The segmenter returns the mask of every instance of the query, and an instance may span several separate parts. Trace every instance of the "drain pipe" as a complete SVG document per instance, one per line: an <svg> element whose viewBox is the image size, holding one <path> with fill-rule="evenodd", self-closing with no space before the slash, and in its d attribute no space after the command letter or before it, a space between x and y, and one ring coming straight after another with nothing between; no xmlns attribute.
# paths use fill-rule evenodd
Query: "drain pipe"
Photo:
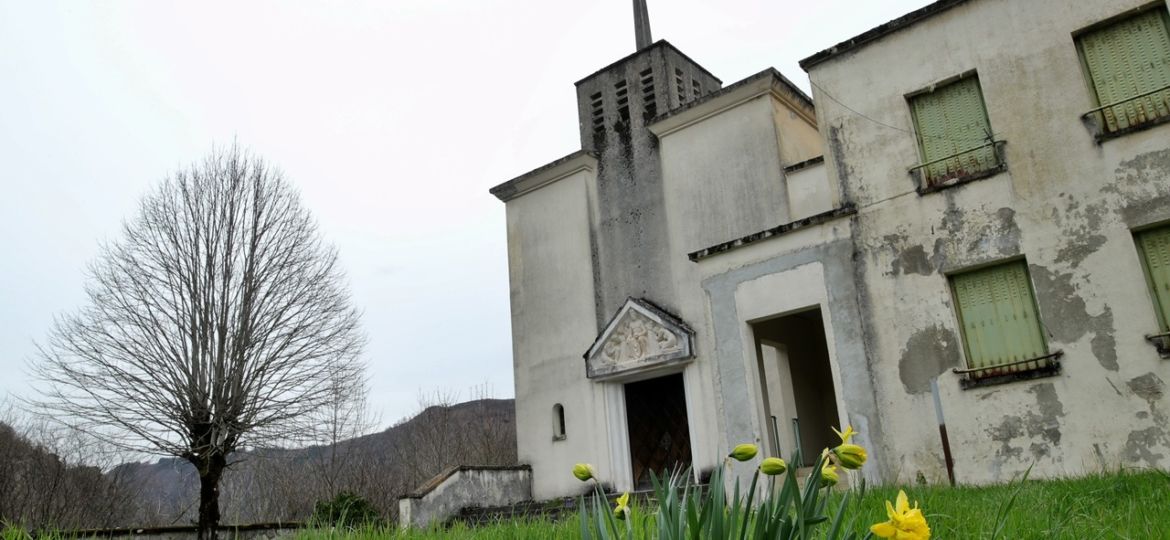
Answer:
<svg viewBox="0 0 1170 540"><path fill-rule="evenodd" d="M948 478L951 486L955 486L954 464L949 442L940 396L937 377L931 379L931 389L937 420Z"/></svg>

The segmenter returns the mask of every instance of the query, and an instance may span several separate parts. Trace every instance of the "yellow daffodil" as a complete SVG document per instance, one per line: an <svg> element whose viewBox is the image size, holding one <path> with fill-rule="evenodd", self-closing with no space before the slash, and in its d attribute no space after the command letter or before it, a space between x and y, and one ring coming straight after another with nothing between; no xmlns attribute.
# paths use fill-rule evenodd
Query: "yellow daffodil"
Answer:
<svg viewBox="0 0 1170 540"><path fill-rule="evenodd" d="M766 475L773 476L782 474L787 470L787 466L784 460L774 457L769 457L762 461L759 467L760 471Z"/></svg>
<svg viewBox="0 0 1170 540"><path fill-rule="evenodd" d="M838 431L837 429L833 428L834 433L838 435L841 440L842 444L848 444L853 436L857 434L851 425L847 425L844 431Z"/></svg>
<svg viewBox="0 0 1170 540"><path fill-rule="evenodd" d="M834 465L827 464L822 467L821 473L820 486L823 487L828 487L835 486L839 481L839 476Z"/></svg>
<svg viewBox="0 0 1170 540"><path fill-rule="evenodd" d="M578 463L574 465L572 472L575 477L583 482L595 478L596 474L595 470L591 464L582 463Z"/></svg>
<svg viewBox="0 0 1170 540"><path fill-rule="evenodd" d="M753 458L758 454L758 449L756 445L747 443L736 446L728 456L742 462Z"/></svg>
<svg viewBox="0 0 1170 540"><path fill-rule="evenodd" d="M617 499L614 511L614 517L619 520L625 520L630 513L629 501L630 497L629 493L624 493Z"/></svg>
<svg viewBox="0 0 1170 540"><path fill-rule="evenodd" d="M832 450L837 459L836 460L842 467L852 470L860 469L867 459L867 452L863 447L852 444L842 444Z"/></svg>
<svg viewBox="0 0 1170 540"><path fill-rule="evenodd" d="M930 536L930 530L924 517L916 502L912 509L905 492L900 490L895 505L886 500L886 505L889 521L873 525L870 530L875 535L882 538L893 538L897 540L928 540Z"/></svg>

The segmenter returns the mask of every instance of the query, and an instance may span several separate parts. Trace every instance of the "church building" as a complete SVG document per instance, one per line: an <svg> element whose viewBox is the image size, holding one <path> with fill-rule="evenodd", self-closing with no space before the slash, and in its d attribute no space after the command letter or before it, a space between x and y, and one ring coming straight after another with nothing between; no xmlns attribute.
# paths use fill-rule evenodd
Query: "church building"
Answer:
<svg viewBox="0 0 1170 540"><path fill-rule="evenodd" d="M1033 477L1076 475L1121 467L1170 467L1170 425L1165 383L1170 372L1170 114L1170 18L1165 0L941 0L803 59L813 96L772 68L728 84L667 41L651 41L645 0L635 1L636 51L576 82L581 149L490 189L506 206L519 459L531 467L533 499L580 494L583 485L570 474L574 462L593 463L601 480L619 492L649 488L650 473L690 466L700 480L738 443L752 442L766 455L789 457L797 445L810 458L837 442L831 428L852 425L871 456L862 473L870 483L1006 482L1031 466Z"/></svg>

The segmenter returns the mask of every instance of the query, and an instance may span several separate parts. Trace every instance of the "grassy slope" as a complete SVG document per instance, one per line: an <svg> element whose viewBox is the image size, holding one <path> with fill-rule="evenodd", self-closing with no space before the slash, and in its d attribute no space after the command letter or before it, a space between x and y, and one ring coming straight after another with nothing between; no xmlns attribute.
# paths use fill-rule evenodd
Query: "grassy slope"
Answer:
<svg viewBox="0 0 1170 540"><path fill-rule="evenodd" d="M1158 472L1114 474L1066 480L1030 481L1020 485L1018 497L1008 513L1000 538L1016 540L1033 539L1170 539L1170 477ZM1017 486L989 486L952 489L941 487L906 489L911 500L917 500L926 515L932 530L932 539L991 539L1001 505L1006 503ZM859 523L873 523L886 520L883 500L895 498L897 488L879 488L869 491L856 508Z"/></svg>
<svg viewBox="0 0 1170 540"><path fill-rule="evenodd" d="M1162 472L1114 474L1069 480L1033 481L1013 486L967 487L912 487L906 491L925 511L935 539L990 539L998 520L997 515L1018 487L1018 497L1008 513L998 538L1016 540L1039 539L1170 539L1170 478ZM505 539L512 540L580 537L576 517L557 523L545 521L507 522L475 529L458 526L442 531L414 531L372 530L343 535L322 530L306 531L301 537L305 539L329 538L425 540L473 538L487 540ZM884 501L896 497L897 487L871 489L855 506L859 533L870 524L885 520Z"/></svg>

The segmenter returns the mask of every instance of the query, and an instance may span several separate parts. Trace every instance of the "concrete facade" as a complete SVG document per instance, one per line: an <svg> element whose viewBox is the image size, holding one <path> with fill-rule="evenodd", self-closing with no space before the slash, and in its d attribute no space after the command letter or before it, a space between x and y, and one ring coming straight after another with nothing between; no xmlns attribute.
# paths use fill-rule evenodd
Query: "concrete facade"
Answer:
<svg viewBox="0 0 1170 540"><path fill-rule="evenodd" d="M700 478L736 444L753 441L787 458L798 434L807 447L826 444L827 426L854 425L872 458L863 473L870 482L946 481L948 474L935 414L936 394L950 434L956 480L968 483L1004 482L1034 463L1036 476L1079 474L1121 466L1170 466L1170 433L1163 398L1169 368L1145 337L1160 329L1134 240L1134 231L1170 220L1170 127L1164 124L1105 139L1081 119L1094 106L1074 39L1078 31L1151 4L1140 1L943 0L805 60L817 105L774 69L726 86L666 42L659 42L577 83L583 150L492 189L506 203L519 455L533 470L533 496L538 499L575 494L586 488L568 473L575 462L591 462L611 489L632 490L638 465L623 390L628 383L681 372L685 391L690 462ZM1048 351L1061 351L1060 369L969 385L964 346L950 280L956 272L1020 258L1026 262ZM927 188L911 170L922 161L907 96L975 72L1004 165L991 173ZM687 353L659 362L642 330L614 332L630 299L652 306L693 333ZM556 406L564 410L565 437L556 437ZM651 340L672 325L646 323ZM624 80L627 112L614 109ZM588 371L585 357L610 364Z"/></svg>
<svg viewBox="0 0 1170 540"><path fill-rule="evenodd" d="M1151 4L1140 0L1043 1L974 0L939 2L925 9L920 19L856 47L803 61L814 87L829 176L857 209L852 234L869 365L883 418L879 448L883 473L891 480L910 481L919 473L936 482L946 476L938 434L931 419L931 379L936 378L955 456L955 476L962 482L1001 482L1035 464L1033 473L1045 476L1077 474L1121 466L1170 466L1170 435L1162 397L1169 368L1143 336L1158 333L1158 324L1134 240L1134 230L1170 219L1170 127L1159 126L1099 143L1080 118L1095 105L1073 37L1078 31ZM963 343L946 277L956 271L1015 258L1026 260L1049 349L1064 351L1059 376L962 391L952 368L964 366ZM991 126L1003 144L1006 172L921 196L908 169L920 161L906 95L970 71L977 73Z"/></svg>

